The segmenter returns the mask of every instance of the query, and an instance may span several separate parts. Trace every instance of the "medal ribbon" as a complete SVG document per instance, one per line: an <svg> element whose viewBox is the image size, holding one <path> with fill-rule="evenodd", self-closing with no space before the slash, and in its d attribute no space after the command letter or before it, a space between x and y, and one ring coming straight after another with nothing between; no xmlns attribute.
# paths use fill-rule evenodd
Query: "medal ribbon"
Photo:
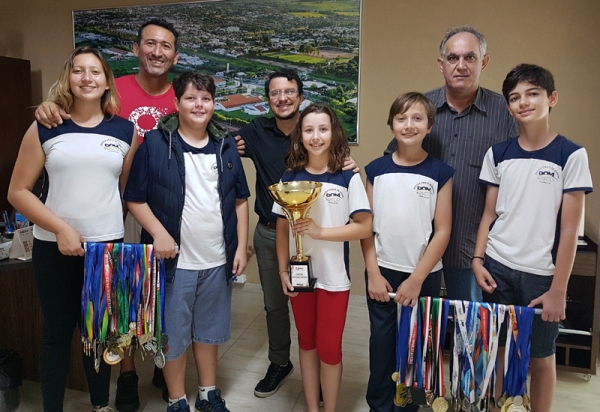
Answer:
<svg viewBox="0 0 600 412"><path fill-rule="evenodd" d="M443 351L445 340L449 309L450 301L447 299L443 299L435 298L441 300L441 309L438 313L437 328L437 337L436 341L437 361L436 379L435 380L437 391L436 395L443 397L445 393L444 365L443 360Z"/></svg>
<svg viewBox="0 0 600 412"><path fill-rule="evenodd" d="M408 359L408 352L409 342L411 339L411 320L413 308L409 306L405 307L400 304L397 304L399 317L397 332L396 357L396 369L399 373L399 378L398 383L405 382L406 380L406 371Z"/></svg>
<svg viewBox="0 0 600 412"><path fill-rule="evenodd" d="M478 316L475 315L478 303L474 302L461 301L455 303L455 312L460 332L463 342L463 348L462 355L463 359L462 380L461 382L463 391L465 397L469 398L472 405L475 401L474 392L474 381L473 377L474 371L473 355L474 343L471 338L474 334L474 323L473 319Z"/></svg>

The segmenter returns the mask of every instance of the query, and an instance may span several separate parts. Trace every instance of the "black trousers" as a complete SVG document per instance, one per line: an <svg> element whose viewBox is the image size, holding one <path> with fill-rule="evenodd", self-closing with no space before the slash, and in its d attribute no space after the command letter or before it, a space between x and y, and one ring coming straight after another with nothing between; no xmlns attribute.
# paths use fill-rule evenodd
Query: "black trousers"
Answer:
<svg viewBox="0 0 600 412"><path fill-rule="evenodd" d="M381 302L371 299L368 294L368 278L365 271L365 280L367 291L366 296L370 322L370 343L369 347L370 373L367 389L366 399L371 412L411 412L419 410L419 406L410 404L405 407L398 407L394 405L393 401L396 390L396 384L391 378L392 374L396 369L396 344L397 322L397 305L392 299L388 302ZM422 285L420 296L426 296L439 297L440 292L442 271L440 270L429 274ZM390 284L395 292L402 282L408 278L411 274L380 267L381 274Z"/></svg>
<svg viewBox="0 0 600 412"><path fill-rule="evenodd" d="M43 317L43 333L42 350L40 354L40 377L44 411L49 412L62 411L66 384L70 363L71 341L75 327L79 324L81 316L81 295L84 271L84 257L63 255L59 252L57 243L34 239L32 262L37 289ZM108 406L111 367L102 360L99 373L94 370L94 356L85 356L82 349L78 355L83 357L83 364L90 391L91 404L95 406Z"/></svg>

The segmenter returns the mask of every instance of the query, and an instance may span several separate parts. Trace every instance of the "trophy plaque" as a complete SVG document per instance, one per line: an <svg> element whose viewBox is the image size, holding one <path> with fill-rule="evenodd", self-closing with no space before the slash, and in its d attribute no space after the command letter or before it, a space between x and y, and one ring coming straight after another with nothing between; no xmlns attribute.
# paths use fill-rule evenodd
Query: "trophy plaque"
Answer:
<svg viewBox="0 0 600 412"><path fill-rule="evenodd" d="M269 191L275 202L282 207L283 211L292 226L299 219L307 217L311 206L317 199L320 193L322 185L321 183L312 181L293 181L277 183L269 186ZM315 278L312 275L310 257L303 254L303 236L298 234L294 234L296 249L296 255L290 259L289 270L290 282L294 288L294 292L314 291Z"/></svg>

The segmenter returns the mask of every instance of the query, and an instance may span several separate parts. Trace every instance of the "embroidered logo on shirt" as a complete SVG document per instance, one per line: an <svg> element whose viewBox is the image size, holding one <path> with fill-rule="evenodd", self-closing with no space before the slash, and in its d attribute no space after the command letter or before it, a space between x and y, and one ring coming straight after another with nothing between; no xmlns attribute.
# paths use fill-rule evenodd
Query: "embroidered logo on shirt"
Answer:
<svg viewBox="0 0 600 412"><path fill-rule="evenodd" d="M323 195L324 199L330 204L337 204L344 198L343 194L340 190L336 189L328 189Z"/></svg>
<svg viewBox="0 0 600 412"><path fill-rule="evenodd" d="M435 190L432 184L428 182L420 182L414 186L414 189L417 195L418 196L422 198L428 199L432 198L430 197L435 194Z"/></svg>
<svg viewBox="0 0 600 412"><path fill-rule="evenodd" d="M110 138L112 139L107 139L101 142L101 146L107 151L112 152L120 152L121 150L120 145L118 140L114 139Z"/></svg>
<svg viewBox="0 0 600 412"><path fill-rule="evenodd" d="M560 180L560 176L558 170L550 166L544 166L537 170L535 174L538 181L545 184L550 184L556 182Z"/></svg>

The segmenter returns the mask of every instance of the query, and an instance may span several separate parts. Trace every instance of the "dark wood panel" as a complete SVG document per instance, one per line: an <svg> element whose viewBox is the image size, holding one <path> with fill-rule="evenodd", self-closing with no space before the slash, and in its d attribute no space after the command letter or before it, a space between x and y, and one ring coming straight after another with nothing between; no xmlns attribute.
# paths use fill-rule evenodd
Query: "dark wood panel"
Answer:
<svg viewBox="0 0 600 412"><path fill-rule="evenodd" d="M12 261L0 261L0 322L0 346L13 349L18 352L23 359L24 378L33 381L39 381L39 355L41 346L42 322L42 317L32 270L31 262ZM70 371L67 383L68 388L84 391L88 391L87 381L83 370L81 337L78 330L75 330L71 347L71 360Z"/></svg>
<svg viewBox="0 0 600 412"><path fill-rule="evenodd" d="M0 210L12 210L6 198L8 186L23 135L34 119L31 104L31 74L30 61L0 56L0 124L2 124L2 130L0 137Z"/></svg>

